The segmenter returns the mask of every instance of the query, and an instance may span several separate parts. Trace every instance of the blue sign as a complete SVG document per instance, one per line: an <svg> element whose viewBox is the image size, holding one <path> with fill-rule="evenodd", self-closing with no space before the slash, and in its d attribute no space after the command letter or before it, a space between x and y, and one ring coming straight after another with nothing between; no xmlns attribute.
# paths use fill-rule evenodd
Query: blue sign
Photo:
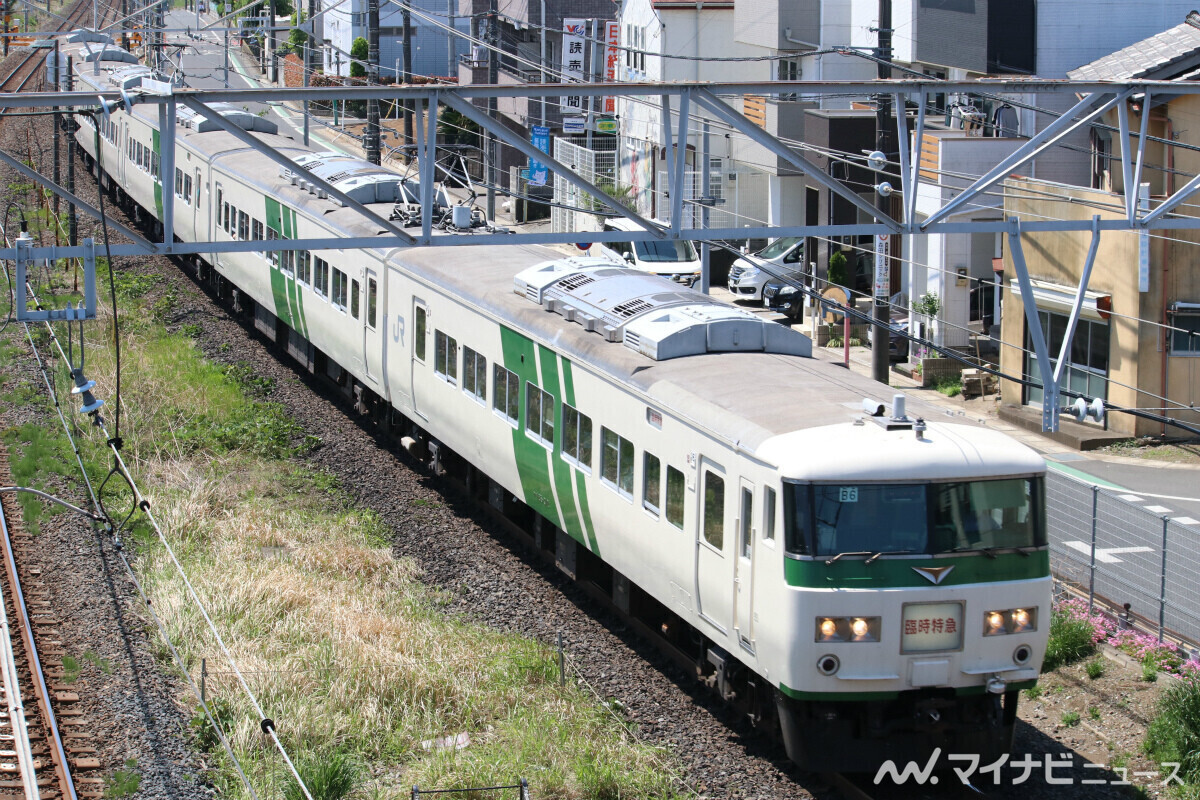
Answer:
<svg viewBox="0 0 1200 800"><path fill-rule="evenodd" d="M547 166L538 161L531 159L529 163L529 186L546 186L548 179L548 170ZM545 153L549 153L550 143L549 127L536 125L532 126L531 141L534 147Z"/></svg>

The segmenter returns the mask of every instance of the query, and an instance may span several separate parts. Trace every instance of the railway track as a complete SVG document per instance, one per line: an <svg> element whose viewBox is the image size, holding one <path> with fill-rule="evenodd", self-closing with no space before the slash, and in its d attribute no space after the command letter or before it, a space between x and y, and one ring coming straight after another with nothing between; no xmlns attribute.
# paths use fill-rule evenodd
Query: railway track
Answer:
<svg viewBox="0 0 1200 800"><path fill-rule="evenodd" d="M72 777L70 757L79 771L99 767L86 740L91 736L80 729L87 722L72 706L79 700L69 685L51 681L64 679L61 644L56 641L58 621L50 608L49 596L36 567L25 567L21 557L31 538L22 525L19 506L13 493L0 493L0 596L0 768L0 799L21 798L32 800L99 798L104 793L100 778L83 778L78 789ZM0 446L0 485L12 486L6 451Z"/></svg>
<svg viewBox="0 0 1200 800"><path fill-rule="evenodd" d="M47 50L16 47L10 55L21 56L11 67L7 67L8 71L0 81L0 93L15 93L24 91L32 79L38 74L47 54ZM61 31L73 29L77 27L90 27L92 4L89 0L75 0L68 8L64 19L54 18L54 31Z"/></svg>

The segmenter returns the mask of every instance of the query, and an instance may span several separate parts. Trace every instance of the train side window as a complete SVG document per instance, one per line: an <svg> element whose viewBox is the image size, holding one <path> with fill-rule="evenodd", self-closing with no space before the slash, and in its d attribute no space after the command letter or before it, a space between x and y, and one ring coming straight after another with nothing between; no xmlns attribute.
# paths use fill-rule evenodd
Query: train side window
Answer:
<svg viewBox="0 0 1200 800"><path fill-rule="evenodd" d="M295 251L286 250L288 251L279 251L278 255L282 271L290 277L295 277Z"/></svg>
<svg viewBox="0 0 1200 800"><path fill-rule="evenodd" d="M657 516L661 510L661 463L658 457L645 451L643 461L644 466L643 473L643 506Z"/></svg>
<svg viewBox="0 0 1200 800"><path fill-rule="evenodd" d="M367 325L373 329L376 328L377 316L377 281L370 277L367 282ZM483 385L486 386L486 374L484 372Z"/></svg>
<svg viewBox="0 0 1200 800"><path fill-rule="evenodd" d="M435 373L446 379L450 384L456 384L458 373L457 367L458 349L456 340L440 331L435 331L435 362L434 369Z"/></svg>
<svg viewBox="0 0 1200 800"><path fill-rule="evenodd" d="M228 233L230 232L230 206L226 201L221 206L221 215L220 220L222 229Z"/></svg>
<svg viewBox="0 0 1200 800"><path fill-rule="evenodd" d="M773 544L775 537L777 494L775 489L771 487L764 487L764 520L762 532L762 539L768 543Z"/></svg>
<svg viewBox="0 0 1200 800"><path fill-rule="evenodd" d="M427 313L424 307L419 305L416 307L415 318L414 353L416 358L423 362L426 356ZM325 262L319 258L315 258L318 272L320 272L322 266Z"/></svg>
<svg viewBox="0 0 1200 800"><path fill-rule="evenodd" d="M518 424L519 401L519 377L514 373L495 363L493 373L493 409L514 425Z"/></svg>
<svg viewBox="0 0 1200 800"><path fill-rule="evenodd" d="M481 402L486 402L486 385L487 377L485 356L468 347L463 346L463 378L462 382L464 391L473 396ZM373 288L375 281L369 279L369 286Z"/></svg>
<svg viewBox="0 0 1200 800"><path fill-rule="evenodd" d="M528 382L526 382L526 431L528 435L548 447L553 447L554 441L554 396Z"/></svg>
<svg viewBox="0 0 1200 800"><path fill-rule="evenodd" d="M328 297L328 285L329 265L324 259L314 256L313 263L314 267L313 274L313 290L322 297ZM419 357L424 360L424 309L422 309L418 320L421 324L419 341L421 349Z"/></svg>
<svg viewBox="0 0 1200 800"><path fill-rule="evenodd" d="M611 485L622 495L632 498L634 477L634 444L606 428L602 428L601 476L603 480Z"/></svg>
<svg viewBox="0 0 1200 800"><path fill-rule="evenodd" d="M299 250L301 251L295 251L294 255L297 277L300 282L308 286L311 280L310 269L310 255L308 251Z"/></svg>
<svg viewBox="0 0 1200 800"><path fill-rule="evenodd" d="M159 179L160 161L159 152L155 151L151 155L151 172L153 177L157 180Z"/></svg>
<svg viewBox="0 0 1200 800"><path fill-rule="evenodd" d="M192 202L193 180L191 174L184 174L184 202L191 206Z"/></svg>
<svg viewBox="0 0 1200 800"><path fill-rule="evenodd" d="M703 482L704 513L703 518L703 531L705 541L718 550L723 550L725 493L723 477L709 470L705 470Z"/></svg>
<svg viewBox="0 0 1200 800"><path fill-rule="evenodd" d="M360 315L360 295L361 293L359 280L352 278L351 285L350 302L351 314L354 319L359 319Z"/></svg>
<svg viewBox="0 0 1200 800"><path fill-rule="evenodd" d="M262 222L256 219L251 219L251 234L250 239L254 241L262 241L265 239L264 226ZM190 175L188 179L190 182Z"/></svg>
<svg viewBox="0 0 1200 800"><path fill-rule="evenodd" d="M685 484L685 478L682 472L668 464L667 471L666 516L668 521L677 528L682 530L684 526Z"/></svg>
<svg viewBox="0 0 1200 800"><path fill-rule="evenodd" d="M333 305L343 311L346 311L347 299L347 279L345 274L337 268L332 268L332 277L331 300Z"/></svg>
<svg viewBox="0 0 1200 800"><path fill-rule="evenodd" d="M274 266L280 266L280 256L279 251L273 250L269 250L266 252L267 260ZM266 239L269 241L274 241L279 239L279 233L273 229L268 227L266 230Z"/></svg>
<svg viewBox="0 0 1200 800"><path fill-rule="evenodd" d="M174 190L176 197L182 198L183 194L183 171L176 167L175 174L175 190Z"/></svg>
<svg viewBox="0 0 1200 800"><path fill-rule="evenodd" d="M238 239L244 241L250 239L250 219L248 213L243 211L237 211L238 225Z"/></svg>
<svg viewBox="0 0 1200 800"><path fill-rule="evenodd" d="M590 417L581 413L573 407L564 402L562 414L563 435L562 454L563 458L575 463L584 469L590 471L592 454L592 421Z"/></svg>

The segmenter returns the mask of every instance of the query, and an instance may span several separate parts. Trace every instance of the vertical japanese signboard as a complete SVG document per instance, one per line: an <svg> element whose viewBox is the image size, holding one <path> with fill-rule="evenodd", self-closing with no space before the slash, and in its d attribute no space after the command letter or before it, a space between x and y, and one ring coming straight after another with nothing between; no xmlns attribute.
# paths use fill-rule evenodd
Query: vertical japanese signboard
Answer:
<svg viewBox="0 0 1200 800"><path fill-rule="evenodd" d="M874 296L876 305L887 305L890 295L890 266L888 249L889 245L889 234L880 234L875 237L875 257Z"/></svg>
<svg viewBox="0 0 1200 800"><path fill-rule="evenodd" d="M529 163L529 186L546 186L548 178L548 167L539 161L531 159ZM548 126L533 125L531 135L531 142L535 148L545 153L549 153L550 141L549 130Z"/></svg>
<svg viewBox="0 0 1200 800"><path fill-rule="evenodd" d="M564 83L583 82L585 75L585 53L586 21L582 19L563 19L563 30L561 71ZM584 111L582 95L565 95L560 97L561 111L564 116L571 114L579 114Z"/></svg>
<svg viewBox="0 0 1200 800"><path fill-rule="evenodd" d="M605 25L605 81L609 83L616 83L620 60L620 24L615 21L608 21ZM600 111L604 114L611 115L616 114L616 98L612 96L604 96L602 100Z"/></svg>

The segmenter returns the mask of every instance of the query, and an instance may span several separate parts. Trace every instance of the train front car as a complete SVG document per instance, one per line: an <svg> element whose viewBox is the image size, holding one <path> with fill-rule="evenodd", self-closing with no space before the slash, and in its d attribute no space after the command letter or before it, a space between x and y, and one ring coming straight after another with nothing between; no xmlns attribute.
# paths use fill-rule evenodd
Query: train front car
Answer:
<svg viewBox="0 0 1200 800"><path fill-rule="evenodd" d="M912 760L924 766L939 747L942 769L951 754L977 754L986 765L1010 751L1020 690L1034 685L1046 647L1051 613L1051 585L1044 513L1044 461L1034 452L991 429L931 423L905 416L899 396L896 409L849 423L810 428L764 442L759 454L781 467L787 555L772 641L788 643L779 663L777 705L788 756L807 769L874 772L889 759L901 767Z"/></svg>

